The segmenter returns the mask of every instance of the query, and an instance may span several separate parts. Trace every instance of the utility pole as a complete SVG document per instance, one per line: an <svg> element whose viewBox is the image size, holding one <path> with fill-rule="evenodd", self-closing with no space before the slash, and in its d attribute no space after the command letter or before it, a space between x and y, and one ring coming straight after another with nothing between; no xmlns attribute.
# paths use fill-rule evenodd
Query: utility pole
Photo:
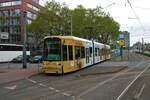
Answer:
<svg viewBox="0 0 150 100"><path fill-rule="evenodd" d="M72 35L72 13L71 15L71 37Z"/></svg>
<svg viewBox="0 0 150 100"><path fill-rule="evenodd" d="M144 53L144 39L142 37L142 53Z"/></svg>
<svg viewBox="0 0 150 100"><path fill-rule="evenodd" d="M27 63L26 50L26 18L27 12L25 11L23 11L23 69L26 69L27 67Z"/></svg>

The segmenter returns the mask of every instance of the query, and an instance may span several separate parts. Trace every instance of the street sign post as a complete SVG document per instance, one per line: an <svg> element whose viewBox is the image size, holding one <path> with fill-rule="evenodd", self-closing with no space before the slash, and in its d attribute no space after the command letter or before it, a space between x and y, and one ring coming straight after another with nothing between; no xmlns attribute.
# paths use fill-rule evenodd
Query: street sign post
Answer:
<svg viewBox="0 0 150 100"><path fill-rule="evenodd" d="M129 48L130 46L130 35L129 37L130 33L128 31L124 31L124 37L125 43L125 47Z"/></svg>
<svg viewBox="0 0 150 100"><path fill-rule="evenodd" d="M119 36L119 40L120 50L121 61L123 58L123 46L125 46L124 34L120 34Z"/></svg>

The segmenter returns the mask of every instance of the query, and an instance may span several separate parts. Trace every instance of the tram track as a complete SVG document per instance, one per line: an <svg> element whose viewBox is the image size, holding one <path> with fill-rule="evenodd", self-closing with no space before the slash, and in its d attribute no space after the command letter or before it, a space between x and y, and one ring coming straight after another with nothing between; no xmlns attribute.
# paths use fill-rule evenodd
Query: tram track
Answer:
<svg viewBox="0 0 150 100"><path fill-rule="evenodd" d="M142 60L141 63L139 63L134 67L124 72L132 71L131 70L133 71L133 69L138 67L138 66L142 65ZM137 74L138 73L134 73L132 74ZM83 80L83 82L85 81L87 80ZM72 85L74 84L69 83ZM140 68L139 72L141 70ZM144 63L144 62L143 61L143 63ZM135 76L136 76L137 75L135 75ZM115 78L114 79L115 81ZM112 80L113 80L113 79L112 78ZM81 81L80 80L80 82L81 82ZM77 81L77 83L78 83L78 82ZM77 87L76 86L76 88L77 88Z"/></svg>
<svg viewBox="0 0 150 100"><path fill-rule="evenodd" d="M20 97L25 97L27 94L30 100L31 99L35 100L39 98L45 98L43 97L51 98L49 99L54 98L59 95L60 97L64 96L70 99L63 99L66 100L76 100L78 97L78 99L87 100L91 100L90 98L88 99L83 98L86 96L89 97L88 95L97 89L101 88L101 87L105 88L106 86L106 90L103 91L104 93L107 92L107 88L110 88L109 84L113 84L118 82L120 81L124 84L119 91L120 92L116 92L116 96L118 96L124 89L127 86L132 82L134 78L140 74L146 67L147 69L147 63L149 63L145 61L145 58L139 55L138 56L138 57L134 55L137 60L133 62L132 63L129 67L117 73L101 75L102 74L96 75L78 76L76 75L82 73L82 71L77 72L77 74L76 73L71 74L62 76L50 76L42 75L30 77L26 79L12 83L10 84L14 84L15 83L19 85L27 82L29 84L25 85L24 85L18 88L17 87L15 91L7 91L4 93L0 95L1 98L1 96L9 94L8 96L12 96L13 95L19 98ZM150 74L144 72L144 74L142 74L138 77L140 78L141 77L147 76ZM38 95L34 95L37 93L42 93ZM110 100L116 100L114 99L107 99ZM36 93L31 93L34 91ZM113 87L115 85L112 85L112 86ZM59 100L61 98L57 99ZM97 99L92 99L95 100ZM101 99L104 100L106 99Z"/></svg>
<svg viewBox="0 0 150 100"><path fill-rule="evenodd" d="M150 63L148 66L144 68L145 69L141 71L133 80L134 81L131 81L129 85L125 88L117 98L116 100L121 100L122 97L129 89L135 82L142 74L150 68Z"/></svg>
<svg viewBox="0 0 150 100"><path fill-rule="evenodd" d="M134 77L135 77L139 75L139 73L141 73L143 71L142 69L145 69L145 68L148 69L147 67L147 64L145 64L145 66L144 67L140 67L144 65L144 63L148 63L145 61L145 57L144 58L142 57L139 54L140 58L143 58L140 60L138 59L138 61L136 61L136 62L140 61L140 63L136 64L136 66L125 70L125 72L122 72L122 73L129 72L131 73L132 72L133 75L132 75L132 77L130 77L131 81L134 80ZM90 93L95 90L95 89L98 88L98 86L97 87L96 86L91 88L91 91L89 90L88 91L84 91L82 94L79 94L79 96L77 98L79 98L82 97L83 95L88 95L88 92L90 92ZM103 82L100 83L98 84L99 85L99 87L101 86L101 87L103 86L109 82L111 81L114 81L118 79L116 79L117 77L116 77L107 82L107 80L109 80L108 78L105 82L104 82L105 84L102 84ZM144 75L141 75L139 77L145 76L145 74ZM149 60L149 58L146 58L146 60ZM108 99L108 100L111 100L111 99L114 100L114 99L111 98L111 99ZM120 75L124 75L124 74L120 74ZM130 83L130 81L127 82ZM102 85L99 85L99 84L102 84ZM90 99L87 99L87 100L90 100ZM139 69L137 70L137 68ZM134 74L133 72L135 72ZM119 75L118 77L120 77ZM121 77L120 79L122 79ZM126 79L128 79L127 77ZM143 62L143 65L142 62ZM119 78L118 78L119 81ZM107 100L105 97L106 100ZM94 89L92 90L92 89ZM136 56L135 56L136 57ZM134 62L135 63L135 62ZM148 65L149 66L149 65ZM142 70L142 71L141 71ZM136 72L135 71L136 71ZM137 71L138 71L138 72ZM125 78L124 78L125 79ZM96 88L95 88L96 87ZM88 96L89 97L89 96ZM84 99L83 100L84 100Z"/></svg>
<svg viewBox="0 0 150 100"><path fill-rule="evenodd" d="M84 91L77 96L77 98L80 98L85 95L91 92L100 87L101 87L107 83L112 81L117 80L115 79L121 76L119 75L125 75L123 74L129 71L139 67L144 63L144 59L142 59L142 61L135 65L137 66L130 68L129 68L119 73L118 73L114 76L110 78L105 80L106 81L100 82L96 85L90 88L85 91Z"/></svg>
<svg viewBox="0 0 150 100"><path fill-rule="evenodd" d="M39 81L36 83L41 84L46 83L51 83L49 81L53 82L51 81L55 82L53 81L54 80L48 79L40 81ZM88 80L90 79L85 80L87 79L83 80L81 80L77 82L72 82L74 83L70 82L69 83L69 84L67 84L65 85L69 87L69 85L70 84L70 85L77 84L81 82L83 82ZM61 81L62 80L64 79L57 79L59 80L55 80L56 83L60 83ZM67 91L67 88L66 90L64 89L60 90L63 91ZM137 66L141 65L142 61L141 63L137 64ZM130 70L134 69L134 67L130 69L128 69ZM108 81L104 81L104 83L106 82ZM126 71L125 72L129 71L128 70ZM114 80L116 78L115 76ZM64 84L63 87L65 87ZM135 68L137 68L136 66ZM72 78L71 76L70 78ZM112 78L111 80L113 80ZM98 79L98 78L97 77L97 79ZM68 79L67 78L67 80L68 80ZM51 84L49 84L49 85L50 85ZM57 88L57 85L56 86ZM76 88L77 88L77 87L76 86ZM79 87L78 86L78 88L79 88ZM69 95L70 95L70 94L69 93Z"/></svg>

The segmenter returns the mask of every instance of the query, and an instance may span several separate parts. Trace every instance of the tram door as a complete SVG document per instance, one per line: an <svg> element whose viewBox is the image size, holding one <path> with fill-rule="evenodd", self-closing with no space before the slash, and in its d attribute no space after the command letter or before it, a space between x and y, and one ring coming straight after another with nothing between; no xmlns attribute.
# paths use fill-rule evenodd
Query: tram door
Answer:
<svg viewBox="0 0 150 100"><path fill-rule="evenodd" d="M89 48L86 48L86 64L89 63L89 56L90 58L89 52Z"/></svg>

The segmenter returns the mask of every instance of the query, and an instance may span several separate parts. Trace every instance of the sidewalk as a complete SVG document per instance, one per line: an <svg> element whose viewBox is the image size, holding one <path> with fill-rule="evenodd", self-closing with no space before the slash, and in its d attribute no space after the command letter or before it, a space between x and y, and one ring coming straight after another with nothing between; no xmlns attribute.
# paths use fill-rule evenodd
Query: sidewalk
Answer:
<svg viewBox="0 0 150 100"><path fill-rule="evenodd" d="M2 67L2 65L1 63L0 68L0 84L7 82L13 81L21 79L26 78L39 73L40 71L39 67L37 67L39 66L35 64L33 65L28 66L27 69L23 69L22 66L22 64L16 64L16 66L10 66L10 64L8 68L4 63Z"/></svg>

